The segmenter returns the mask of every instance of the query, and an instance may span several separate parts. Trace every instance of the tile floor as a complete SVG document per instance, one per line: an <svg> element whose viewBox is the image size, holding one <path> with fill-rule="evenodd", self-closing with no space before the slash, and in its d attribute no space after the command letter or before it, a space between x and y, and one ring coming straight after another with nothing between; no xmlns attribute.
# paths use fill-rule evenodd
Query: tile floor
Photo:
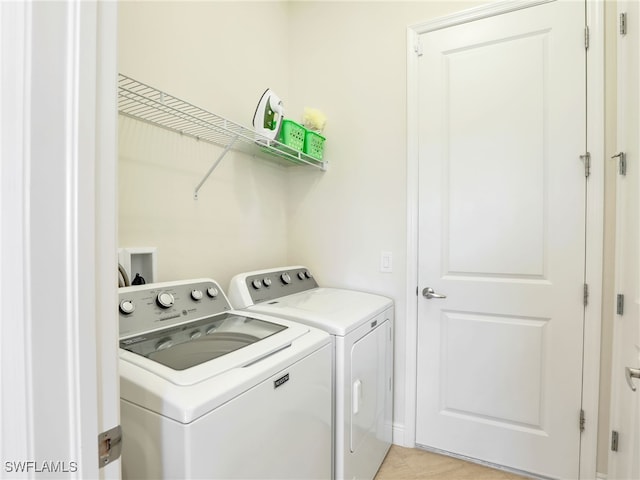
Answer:
<svg viewBox="0 0 640 480"><path fill-rule="evenodd" d="M465 480L522 480L524 477L479 465L417 449L413 449L392 445L374 480Z"/></svg>

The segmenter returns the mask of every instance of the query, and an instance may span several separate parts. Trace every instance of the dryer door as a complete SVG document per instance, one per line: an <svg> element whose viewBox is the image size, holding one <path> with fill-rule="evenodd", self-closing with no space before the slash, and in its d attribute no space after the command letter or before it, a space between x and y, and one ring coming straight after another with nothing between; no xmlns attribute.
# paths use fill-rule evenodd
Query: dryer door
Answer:
<svg viewBox="0 0 640 480"><path fill-rule="evenodd" d="M391 423L390 419L391 403L391 379L392 357L391 323L388 319L353 344L351 351L351 404L350 427L350 451L355 454L360 449L365 450L377 450L370 442L385 444L391 443Z"/></svg>

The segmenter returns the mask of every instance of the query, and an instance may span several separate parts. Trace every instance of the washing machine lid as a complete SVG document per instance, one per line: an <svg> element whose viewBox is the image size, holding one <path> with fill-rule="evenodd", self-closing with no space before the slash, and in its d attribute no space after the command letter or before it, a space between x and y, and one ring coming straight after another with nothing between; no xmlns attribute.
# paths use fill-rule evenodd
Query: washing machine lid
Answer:
<svg viewBox="0 0 640 480"><path fill-rule="evenodd" d="M238 369L257 362L264 358L289 347L297 339L309 332L308 326L278 323L278 319L259 318L246 312L236 312L232 311L193 322L176 325L169 328L120 339L120 356L121 360L132 364L176 385L192 385L212 378L234 369Z"/></svg>
<svg viewBox="0 0 640 480"><path fill-rule="evenodd" d="M334 335L344 336L380 313L392 306L392 300L384 296L351 290L320 287L257 304L249 308L252 311L258 312L295 321L299 321L326 331Z"/></svg>
<svg viewBox="0 0 640 480"><path fill-rule="evenodd" d="M119 347L134 353L178 371L193 367L222 356L257 342L286 329L286 326L281 325L248 316L242 316L226 313L162 330L121 340Z"/></svg>

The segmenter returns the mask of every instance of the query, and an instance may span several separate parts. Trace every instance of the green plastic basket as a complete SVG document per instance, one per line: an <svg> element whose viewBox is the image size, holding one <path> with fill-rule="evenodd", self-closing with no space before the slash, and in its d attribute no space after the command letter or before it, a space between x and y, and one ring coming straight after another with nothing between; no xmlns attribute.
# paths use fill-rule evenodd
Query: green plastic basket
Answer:
<svg viewBox="0 0 640 480"><path fill-rule="evenodd" d="M301 125L291 120L283 119L278 138L278 142L282 143L290 148L298 151L302 151L304 146L306 129Z"/></svg>
<svg viewBox="0 0 640 480"><path fill-rule="evenodd" d="M321 160L323 157L323 153L325 138L321 135L313 131L307 130L305 135L303 151L306 154L316 159Z"/></svg>

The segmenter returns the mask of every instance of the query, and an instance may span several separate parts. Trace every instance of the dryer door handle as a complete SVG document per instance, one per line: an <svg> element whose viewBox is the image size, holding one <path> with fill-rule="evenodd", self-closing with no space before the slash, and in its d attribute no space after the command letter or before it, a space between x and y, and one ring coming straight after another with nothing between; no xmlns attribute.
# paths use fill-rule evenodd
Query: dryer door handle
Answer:
<svg viewBox="0 0 640 480"><path fill-rule="evenodd" d="M359 379L353 382L352 389L352 410L353 414L358 414L360 406L360 403L362 395L362 383Z"/></svg>

